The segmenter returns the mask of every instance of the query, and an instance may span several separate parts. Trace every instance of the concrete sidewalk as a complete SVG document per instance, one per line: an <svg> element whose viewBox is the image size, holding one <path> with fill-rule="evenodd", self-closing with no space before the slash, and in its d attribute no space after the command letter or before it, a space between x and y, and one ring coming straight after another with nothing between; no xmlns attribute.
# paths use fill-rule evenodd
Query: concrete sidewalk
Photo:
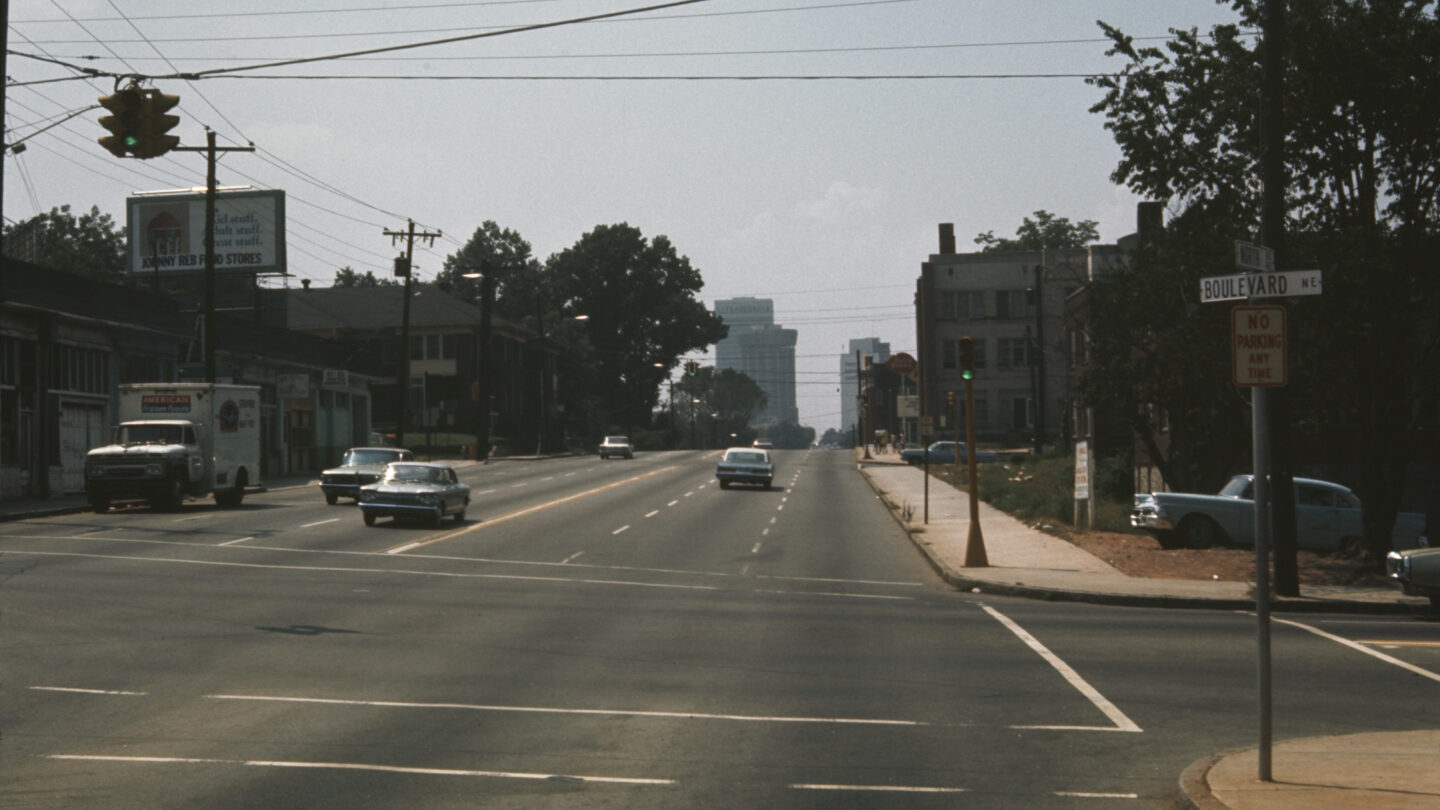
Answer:
<svg viewBox="0 0 1440 810"><path fill-rule="evenodd" d="M1251 586L1245 583L1130 577L1072 543L1030 527L981 501L979 515L988 566L964 567L970 522L968 494L932 477L929 488L929 522L924 521L925 472L900 461L894 453L865 458L856 450L858 468L942 578L957 588L974 592L1115 605L1253 610L1255 604ZM1433 767L1440 754L1440 729L1410 732L1358 734L1278 741L1271 746L1271 782L1259 781L1256 748L1225 752L1193 763L1180 777L1180 791L1189 808L1267 810L1321 810L1393 808L1440 808L1440 769ZM1419 614L1428 610L1428 600L1403 595L1399 588L1387 589L1306 586L1298 598L1276 598L1273 611Z"/></svg>

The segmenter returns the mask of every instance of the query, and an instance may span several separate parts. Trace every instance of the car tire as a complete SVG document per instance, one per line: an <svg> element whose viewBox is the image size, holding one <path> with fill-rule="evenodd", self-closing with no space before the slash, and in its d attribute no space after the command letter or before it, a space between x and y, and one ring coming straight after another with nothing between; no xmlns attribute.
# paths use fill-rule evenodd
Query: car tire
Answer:
<svg viewBox="0 0 1440 810"><path fill-rule="evenodd" d="M335 505L338 500L338 496L334 494L330 493L326 493L325 498L327 505Z"/></svg>
<svg viewBox="0 0 1440 810"><path fill-rule="evenodd" d="M364 524L368 527L374 526L376 521L376 516L372 513L367 511L363 515Z"/></svg>
<svg viewBox="0 0 1440 810"><path fill-rule="evenodd" d="M1176 530L1182 548L1203 549L1226 544L1227 538L1224 532L1214 520L1205 516L1192 514L1185 517Z"/></svg>
<svg viewBox="0 0 1440 810"><path fill-rule="evenodd" d="M466 506L463 504L454 516L454 519L457 524L465 522L466 512Z"/></svg>
<svg viewBox="0 0 1440 810"><path fill-rule="evenodd" d="M107 498L97 497L89 499L89 503L94 513L101 514L108 512L110 506L110 502Z"/></svg>
<svg viewBox="0 0 1440 810"><path fill-rule="evenodd" d="M730 485L730 482L723 480L719 480L719 487L722 489L728 489Z"/></svg>
<svg viewBox="0 0 1440 810"><path fill-rule="evenodd" d="M166 483L166 491L153 506L163 511L177 511L181 508L186 496L184 480L178 475L173 475Z"/></svg>

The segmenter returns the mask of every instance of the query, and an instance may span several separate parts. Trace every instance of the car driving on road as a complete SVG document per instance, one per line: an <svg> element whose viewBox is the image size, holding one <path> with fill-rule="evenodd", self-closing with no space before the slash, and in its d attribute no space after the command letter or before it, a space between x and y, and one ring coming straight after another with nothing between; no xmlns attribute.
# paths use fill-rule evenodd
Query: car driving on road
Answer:
<svg viewBox="0 0 1440 810"><path fill-rule="evenodd" d="M613 456L623 457L628 459L633 458L633 446L628 436L620 435L611 435L604 437L598 451L601 458L606 459Z"/></svg>
<svg viewBox="0 0 1440 810"><path fill-rule="evenodd" d="M459 482L455 469L446 464L422 462L395 462L386 466L381 480L360 488L359 503L365 525L372 527L379 517L422 520L437 527L444 517L452 515L457 523L463 522L470 497L470 486Z"/></svg>
<svg viewBox="0 0 1440 810"><path fill-rule="evenodd" d="M728 448L717 465L716 476L722 489L728 488L732 483L755 484L760 485L767 489L771 487L774 474L774 466L768 450L744 447Z"/></svg>
<svg viewBox="0 0 1440 810"><path fill-rule="evenodd" d="M319 485L325 497L327 504L334 505L340 497L358 499L361 486L377 482L383 474L387 464L398 461L414 461L414 454L407 449L390 447L356 447L345 451L340 466L322 471Z"/></svg>

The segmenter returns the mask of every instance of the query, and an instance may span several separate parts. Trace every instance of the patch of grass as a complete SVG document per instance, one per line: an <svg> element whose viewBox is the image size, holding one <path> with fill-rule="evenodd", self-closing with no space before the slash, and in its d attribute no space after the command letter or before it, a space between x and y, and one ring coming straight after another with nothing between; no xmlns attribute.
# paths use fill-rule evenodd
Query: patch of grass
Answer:
<svg viewBox="0 0 1440 810"><path fill-rule="evenodd" d="M977 465L980 498L999 510L1028 523L1043 522L1071 527L1074 514L1074 459L1064 456L1012 456L1001 462ZM1100 492L1095 504L1095 526L1097 530L1133 533L1128 521L1132 503L1128 500L1121 502ZM968 489L968 473L963 465L952 467L947 465L940 468L931 467L933 472L962 491ZM1082 508L1081 519L1085 520L1085 512Z"/></svg>

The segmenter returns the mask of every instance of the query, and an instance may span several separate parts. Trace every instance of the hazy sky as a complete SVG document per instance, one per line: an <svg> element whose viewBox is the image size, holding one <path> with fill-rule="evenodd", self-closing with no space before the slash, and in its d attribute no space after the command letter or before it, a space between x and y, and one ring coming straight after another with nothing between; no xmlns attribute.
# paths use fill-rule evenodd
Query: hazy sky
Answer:
<svg viewBox="0 0 1440 810"><path fill-rule="evenodd" d="M961 251L982 231L1012 237L1023 218L1040 208L1074 220L1095 219L1106 243L1133 231L1135 196L1108 180L1120 154L1091 108L1101 94L1076 76L1118 69L1095 22L1102 19L1135 37L1165 39L1169 30L1234 22L1228 5L1207 0L709 0L608 21L582 23L374 55L248 70L193 80L157 78L153 85L180 98L182 144L203 146L208 125L225 145L255 144L257 152L224 155L217 181L286 191L290 282L328 286L341 266L388 276L396 250L383 230L404 230L407 217L445 237L415 255L417 272L428 280L487 218L519 232L543 261L600 224L627 222L649 237L665 234L704 276L703 300L751 295L773 299L779 324L797 329L797 395L801 420L819 431L839 426L839 360L850 338L879 337L897 351L915 351L912 291L920 265L937 247L937 223L954 222ZM112 77L25 84L78 75L64 65L158 77L345 53L529 26L652 5L652 0L263 0L10 0L6 141L11 143L113 91ZM28 141L22 155L5 157L4 217L8 224L64 204L124 217L125 198L135 191L204 186L202 155L178 152L149 161L114 158L97 144L100 111L89 111Z"/></svg>

